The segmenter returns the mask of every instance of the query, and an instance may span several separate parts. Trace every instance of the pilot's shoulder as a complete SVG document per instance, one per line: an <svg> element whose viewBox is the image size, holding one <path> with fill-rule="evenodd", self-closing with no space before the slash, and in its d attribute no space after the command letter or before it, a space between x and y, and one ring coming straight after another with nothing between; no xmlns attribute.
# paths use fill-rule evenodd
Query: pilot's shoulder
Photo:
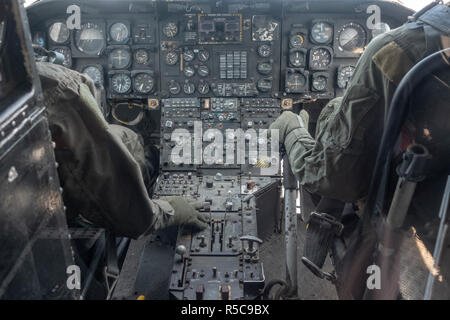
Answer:
<svg viewBox="0 0 450 320"><path fill-rule="evenodd" d="M66 68L62 66L46 62L36 62L37 70L44 90L44 94L56 90L61 90L67 92L71 92L76 95L80 94L79 93L79 89L81 84L86 84L93 93L94 84L91 79L80 73L76 71Z"/></svg>
<svg viewBox="0 0 450 320"><path fill-rule="evenodd" d="M424 39L422 31L417 29L410 29L404 25L374 39L368 47L368 49L372 51L371 60L382 73L387 78L393 83L397 85L408 71L414 66L415 62L419 60L421 54L423 54Z"/></svg>

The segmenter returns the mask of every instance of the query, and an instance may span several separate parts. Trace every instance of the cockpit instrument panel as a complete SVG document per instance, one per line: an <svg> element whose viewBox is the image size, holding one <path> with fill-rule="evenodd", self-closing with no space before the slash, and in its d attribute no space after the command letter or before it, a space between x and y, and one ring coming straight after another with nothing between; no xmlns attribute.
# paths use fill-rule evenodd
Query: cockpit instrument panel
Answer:
<svg viewBox="0 0 450 320"><path fill-rule="evenodd" d="M372 31L366 27L367 13L354 14L330 13L320 15L289 10L284 13L282 28L283 32L282 50L286 54L282 54L281 71L283 75L281 79L282 96L306 100L323 99L329 99L342 94L352 74L357 61L372 38Z"/></svg>
<svg viewBox="0 0 450 320"><path fill-rule="evenodd" d="M187 253L186 259L176 253L172 268L167 268L170 296L180 299L246 299L258 296L264 286L264 274L259 256L250 244L260 235L261 213L267 211L272 218L280 204L270 201L274 207L257 208L258 198L270 193L279 200L280 161L271 153L272 143L264 134L283 109L290 109L297 103L331 99L343 95L354 74L357 61L373 37L399 23L392 19L380 24L378 29L372 31L367 24L367 3L355 5L355 1L258 0L226 1L203 0L169 1L165 0L139 1L130 0L112 1L110 7L105 7L105 1L91 0L85 8L85 1L78 1L82 9L81 28L72 30L66 26L66 8L54 1L62 9L59 14L36 18L34 11L32 27L33 42L64 54L64 65L90 77L98 88L104 86L112 119L131 127L142 135L146 144L157 144L159 151L159 176L153 190L153 198L171 195L188 196L202 202L211 219L210 226L200 234L178 235L177 246ZM265 150L267 155L262 166L258 152ZM279 164L274 171L264 169L266 164ZM181 158L177 156L174 148L183 149ZM43 1L35 6L44 6L47 1ZM0 23L0 51L2 29Z"/></svg>

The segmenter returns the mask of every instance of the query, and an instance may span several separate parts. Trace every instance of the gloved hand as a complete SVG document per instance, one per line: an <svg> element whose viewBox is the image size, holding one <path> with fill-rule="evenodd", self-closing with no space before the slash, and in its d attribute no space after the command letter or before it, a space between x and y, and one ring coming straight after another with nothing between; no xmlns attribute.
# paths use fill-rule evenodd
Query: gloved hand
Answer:
<svg viewBox="0 0 450 320"><path fill-rule="evenodd" d="M207 214L198 211L202 206L202 204L191 199L187 199L182 197L174 196L170 196L161 198L161 200L167 201L174 209L174 215L171 217L167 226L180 225L189 228L193 230L198 231L205 229L208 225L209 218Z"/></svg>
<svg viewBox="0 0 450 320"><path fill-rule="evenodd" d="M279 142L280 146L284 144L285 140L289 133L298 128L303 128L308 130L309 114L305 110L301 110L299 115L303 123L299 122L298 115L290 111L285 111L270 125L268 133L270 135L272 130L279 130Z"/></svg>

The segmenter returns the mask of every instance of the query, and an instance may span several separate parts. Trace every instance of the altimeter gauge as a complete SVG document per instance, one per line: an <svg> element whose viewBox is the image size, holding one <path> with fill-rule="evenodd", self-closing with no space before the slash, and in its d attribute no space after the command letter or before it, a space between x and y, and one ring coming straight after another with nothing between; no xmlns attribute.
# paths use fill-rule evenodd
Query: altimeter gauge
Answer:
<svg viewBox="0 0 450 320"><path fill-rule="evenodd" d="M113 91L119 94L123 94L127 93L131 89L132 83L132 81L129 75L124 73L116 73L118 74L114 74L111 78L111 83Z"/></svg>

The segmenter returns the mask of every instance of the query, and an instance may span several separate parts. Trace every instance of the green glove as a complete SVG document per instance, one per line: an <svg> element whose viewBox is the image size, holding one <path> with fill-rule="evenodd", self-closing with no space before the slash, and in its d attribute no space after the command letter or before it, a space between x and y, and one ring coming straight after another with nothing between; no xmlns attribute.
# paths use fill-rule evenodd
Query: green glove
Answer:
<svg viewBox="0 0 450 320"><path fill-rule="evenodd" d="M166 201L172 206L174 210L174 214L171 218L167 226L178 225L197 231L205 229L208 225L209 217L207 214L197 211L202 208L202 204L191 199L187 199L182 197L174 196L168 196L160 199Z"/></svg>
<svg viewBox="0 0 450 320"><path fill-rule="evenodd" d="M309 115L305 110L301 110L299 115L302 121L302 124L300 121L297 114L290 111L285 111L270 125L268 133L270 136L271 130L279 130L279 140L280 146L284 144L285 140L289 133L298 128L303 128L308 129Z"/></svg>

